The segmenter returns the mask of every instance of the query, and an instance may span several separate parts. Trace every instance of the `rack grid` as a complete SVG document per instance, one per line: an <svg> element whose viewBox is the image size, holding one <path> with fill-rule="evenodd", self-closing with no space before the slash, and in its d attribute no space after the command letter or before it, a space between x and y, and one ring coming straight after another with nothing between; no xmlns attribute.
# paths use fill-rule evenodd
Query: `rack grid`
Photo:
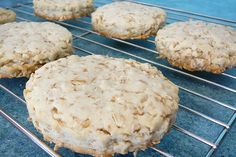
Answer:
<svg viewBox="0 0 236 157"><path fill-rule="evenodd" d="M232 125L236 118L236 69L228 71L219 75L212 74L201 72L189 72L171 66L164 60L158 57L158 53L155 49L154 37L144 40L123 40L111 38L107 38L100 35L92 30L90 17L66 21L52 21L65 27L71 31L73 35L75 53L81 56L86 55L98 54L116 57L130 58L142 62L149 63L161 70L166 77L179 86L180 90L180 96L181 100L179 105L180 109L177 116L177 121L169 134L164 137L160 144L150 148L146 151L140 151L136 156L160 155L168 157L177 156L191 156L191 153L198 153L195 155L210 157L218 149L222 140ZM167 24L178 21L185 21L189 19L206 21L230 26L236 29L236 21L210 16L200 14L162 6L138 2L139 1L130 0L130 1L164 9L167 13ZM0 115L10 122L30 139L51 156L61 156L58 152L53 151L49 145L43 141L41 136L36 135L36 131L32 128L28 128L21 123L18 119L14 117L14 113L8 112L0 105ZM32 2L18 4L12 8L17 14L17 21L47 21L44 19L34 16ZM0 89L4 91L25 104L22 94L22 90L17 88L20 86L16 83L15 88L9 85L9 79L0 80ZM111 2L111 0L101 1L94 1L97 7L105 4ZM26 112L24 115L24 121L28 121ZM179 146L182 143L186 148ZM27 81L23 79L23 84Z"/></svg>

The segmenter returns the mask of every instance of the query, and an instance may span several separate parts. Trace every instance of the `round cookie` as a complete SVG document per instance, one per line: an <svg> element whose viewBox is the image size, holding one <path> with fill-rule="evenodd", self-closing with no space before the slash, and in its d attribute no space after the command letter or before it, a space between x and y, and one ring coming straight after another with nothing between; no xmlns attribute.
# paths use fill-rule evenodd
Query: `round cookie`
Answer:
<svg viewBox="0 0 236 157"><path fill-rule="evenodd" d="M173 65L191 71L205 71L215 73L221 73L225 70L236 66L236 30L229 27L211 23L207 23L200 21L189 21L185 22L178 22L168 25L162 29L158 31L156 39L157 50L160 54L161 57L166 58Z"/></svg>
<svg viewBox="0 0 236 157"><path fill-rule="evenodd" d="M46 140L55 143L55 147L66 147L78 152L98 156L110 156L116 153L124 154L142 149L146 149L149 146L159 143L164 134L169 130L175 119L178 108L178 87L163 76L161 72L148 64L139 63L132 60L112 58L103 56L95 55L80 57L73 55L47 64L42 67L32 74L23 93L26 101L30 119L33 123L37 130L41 132Z"/></svg>
<svg viewBox="0 0 236 157"><path fill-rule="evenodd" d="M33 0L34 8L35 15L50 20L67 20L81 17L90 15L93 10L94 10L93 5L93 0Z"/></svg>
<svg viewBox="0 0 236 157"><path fill-rule="evenodd" d="M17 22L12 23L8 23L0 26L0 78L25 77L29 77L31 73L41 66L46 63L57 59L63 57L70 55L73 51L72 46L72 34L65 28L59 25L49 22L38 23L36 22Z"/></svg>
<svg viewBox="0 0 236 157"><path fill-rule="evenodd" d="M166 16L165 11L159 8L146 6L144 5L128 2L115 2L99 7L96 11L92 13L92 25L94 30L103 35L108 37L124 39L145 39L152 35L156 35L158 29L164 25Z"/></svg>
<svg viewBox="0 0 236 157"><path fill-rule="evenodd" d="M0 24L4 24L10 22L14 22L16 20L16 16L15 12L14 12L11 10L5 9L0 7Z"/></svg>

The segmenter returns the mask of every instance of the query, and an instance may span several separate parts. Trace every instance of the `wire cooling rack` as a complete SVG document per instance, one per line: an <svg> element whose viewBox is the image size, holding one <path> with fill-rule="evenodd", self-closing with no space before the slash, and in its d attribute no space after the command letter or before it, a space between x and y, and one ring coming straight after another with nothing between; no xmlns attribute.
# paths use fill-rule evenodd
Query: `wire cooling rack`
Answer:
<svg viewBox="0 0 236 157"><path fill-rule="evenodd" d="M144 40L128 40L112 39L101 36L91 29L91 20L89 16L83 18L66 21L52 21L65 27L72 32L73 36L75 53L80 56L96 54L106 55L116 57L131 58L141 62L149 63L161 70L166 77L179 86L180 90L180 108L177 117L177 121L168 135L164 137L160 144L143 151L138 152L137 156L164 156L168 157L177 156L203 156L210 157L220 147L220 143L235 120L236 116L236 69L233 69L219 75L202 72L189 72L170 66L165 60L158 58L158 53L155 49L154 37ZM26 105L22 105L23 111L19 110L16 106L11 106L10 100L6 100L7 105L0 105L0 115L15 126L31 140L51 156L69 156L63 150L58 152L52 151L52 145L42 140L42 136L38 134L30 122L27 121ZM236 21L228 20L221 18L204 15L172 8L133 1L134 2L161 8L167 12L167 24L178 21L185 21L189 19L206 21L230 26L236 29ZM27 79L0 79L0 86L1 92L8 94L10 99L17 99L21 103L25 104L22 94L23 87ZM12 8L17 14L17 21L47 21L34 15L32 3L19 4ZM97 7L111 2L111 0L95 1Z"/></svg>

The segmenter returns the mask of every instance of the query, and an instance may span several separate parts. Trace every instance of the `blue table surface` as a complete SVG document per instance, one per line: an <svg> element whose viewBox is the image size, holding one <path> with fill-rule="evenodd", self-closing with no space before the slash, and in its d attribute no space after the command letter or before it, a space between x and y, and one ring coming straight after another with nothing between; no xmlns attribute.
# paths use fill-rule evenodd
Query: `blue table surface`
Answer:
<svg viewBox="0 0 236 157"><path fill-rule="evenodd" d="M215 16L231 20L236 20L236 0L215 0L213 1L207 0L138 0L141 2L146 2L154 4L158 4L164 6L181 9L212 16ZM0 115L0 157L6 157L22 156L27 157L36 156L40 157L48 155L35 144L3 118ZM23 125L31 130L39 137L42 136L34 130L32 124L26 120L27 110L24 104L17 99L13 98L11 95L0 89L0 108L9 113ZM180 156L201 156L206 153L204 149L208 150L209 148L202 147L194 145L190 146L191 139L189 139L183 143L178 143L178 138L182 138L183 135L175 133L173 137L170 135L166 136L164 141L158 146L165 148L168 146L168 142L175 140L178 145L182 144L181 150L177 150L173 148L168 149L172 153L184 151ZM221 157L236 157L236 124L235 121L218 148L212 156ZM229 118L233 113L223 108L219 110L215 110L214 108L209 109L207 106L211 104L197 98L191 97L187 97L183 91L180 95L182 103L191 102L190 106L194 108L193 104L202 104L206 106L195 106L201 111L207 110L213 113L209 113L214 117L219 117L222 121L227 122ZM196 120L182 110L178 116L180 118L193 120L180 122L177 118L177 124L187 127L192 126L187 129L201 129L210 125L214 128L213 124L205 124L204 120ZM27 80L26 78L22 78L18 79L0 79L0 84L1 84L13 90L18 96L22 97L22 91ZM219 100L236 106L236 96L234 93L228 94L217 88L216 87L215 93L208 92L211 97L217 96ZM216 137L215 132L219 133L222 128L215 127L215 130L208 130L205 132L199 134L209 140ZM24 2L24 0L0 0L0 7L10 7L18 3ZM225 78L223 77L213 77L216 75L200 74L198 75L222 83ZM84 156L65 149L60 149L59 152L64 156ZM178 84L182 84L178 80L178 75L174 73L170 74L161 68L163 73L170 76L171 80ZM236 89L236 84L234 80L226 80L225 84L234 89ZM157 156L150 149L148 155L141 152L139 156ZM195 152L190 152L185 149L189 147L197 147ZM86 43L75 41L75 43L82 47L85 45L90 46ZM95 38L91 36L95 40L103 42L104 38L100 37ZM228 72L230 74L236 75L235 69ZM91 51L98 48L91 44ZM194 128L193 125L199 123L199 128ZM206 91L210 89L204 85L202 85ZM204 93L204 90L196 88L200 92ZM190 82L186 85L193 86ZM79 51L75 53L82 55ZM188 82L187 78L184 83ZM174 147L173 143L170 147Z"/></svg>

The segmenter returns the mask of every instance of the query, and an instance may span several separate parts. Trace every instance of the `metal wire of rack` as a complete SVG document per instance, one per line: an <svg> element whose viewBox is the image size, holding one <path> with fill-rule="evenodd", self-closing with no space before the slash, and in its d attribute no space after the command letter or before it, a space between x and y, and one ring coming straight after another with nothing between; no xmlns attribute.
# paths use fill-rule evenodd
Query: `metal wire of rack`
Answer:
<svg viewBox="0 0 236 157"><path fill-rule="evenodd" d="M200 118L204 121L220 128L217 132L213 140L205 135L207 131L200 133L180 122L174 125L172 130L183 135L181 136L195 140L206 148L202 156L209 157L217 150L226 133L230 128L236 118L236 108L234 102L235 99L223 101L217 98L222 91L223 91L230 95L236 95L236 84L232 87L220 81L208 77L210 74L205 75L192 73L172 67L168 64L162 61L158 56L158 52L155 50L154 39L150 38L145 41L137 41L123 40L111 38L107 38L100 36L97 32L92 31L91 26L90 17L86 17L69 21L52 21L67 28L72 31L74 42L74 49L76 50L76 54L83 55L99 54L113 56L121 56L127 58L131 58L143 62L149 63L158 67L164 74L172 76L175 75L181 75L181 77L173 80L179 87L184 96L192 96L202 100L196 104L203 102L209 103L216 108L223 108L229 115L225 118L219 118L213 114L211 115L188 104L192 102L179 104L181 111L187 113L177 117L177 121L185 116L192 116ZM133 0L129 1L162 8L168 13L168 19L167 23L178 21L184 21L190 18L193 19L222 24L236 28L236 21L228 20L221 18L214 17L167 7L138 2ZM15 126L30 139L51 156L61 156L53 150L31 131L26 128L5 111L0 108L0 115L2 116ZM19 4L11 9L17 12L17 21L47 21L34 16L32 5L31 1L30 3ZM153 151L167 157L178 156L178 155L172 153L177 151L168 152L165 146L161 145L149 148ZM4 84L0 83L0 88L22 102L25 103L24 99ZM234 83L236 83L236 76L231 73L221 73L223 74L213 77L219 77ZM196 81L202 85L200 89L196 88L196 84L188 88L188 86L183 84L190 81L188 79ZM205 87L211 89L218 89L220 92L215 95L203 93ZM96 6L104 5L104 2L96 2ZM104 49L102 53L97 51L97 47ZM95 50L90 48L90 45L96 46ZM84 42L88 45L83 46ZM165 138L164 138L162 143L165 142ZM135 53L138 51L143 53ZM214 129L214 127L210 127L210 129ZM129 48L124 48L125 46ZM170 134L175 134L171 132Z"/></svg>

